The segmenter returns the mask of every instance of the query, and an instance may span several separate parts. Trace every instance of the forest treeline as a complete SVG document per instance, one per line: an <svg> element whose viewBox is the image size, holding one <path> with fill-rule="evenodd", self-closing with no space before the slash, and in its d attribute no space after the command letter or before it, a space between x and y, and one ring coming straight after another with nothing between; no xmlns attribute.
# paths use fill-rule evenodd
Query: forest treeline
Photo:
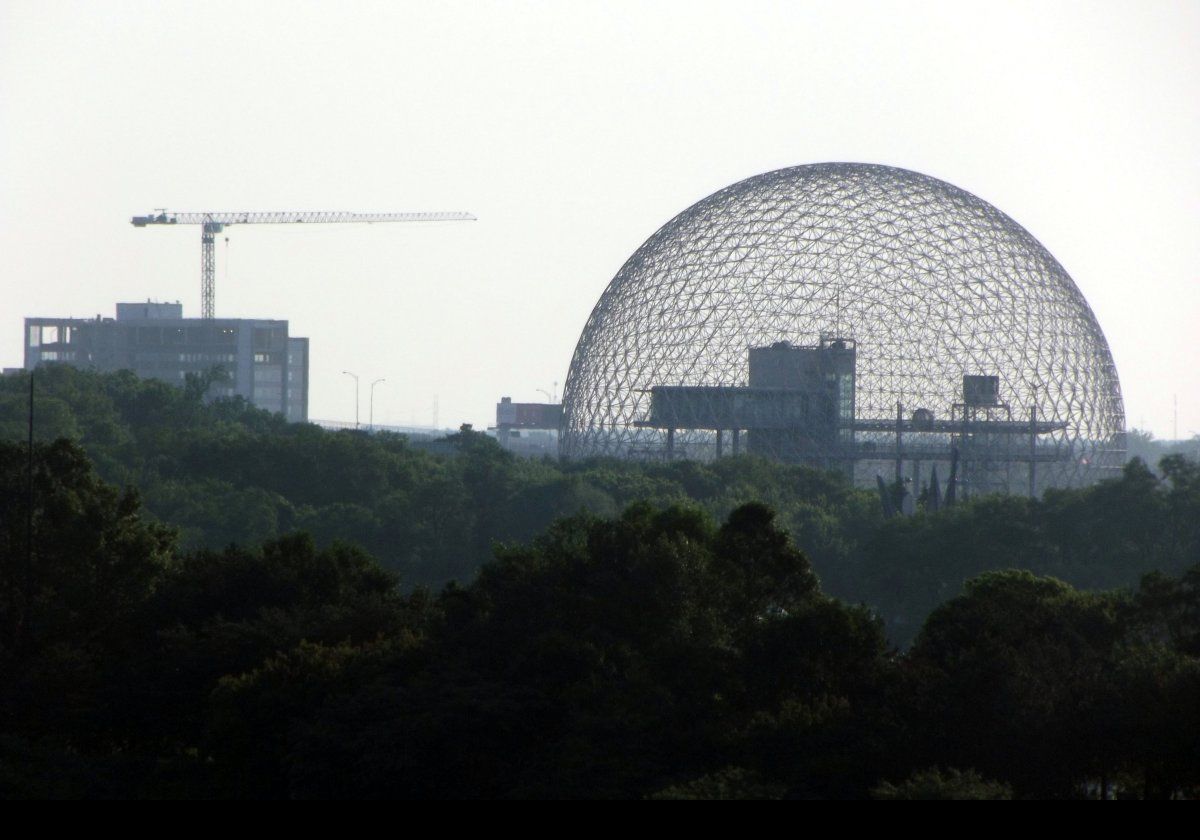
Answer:
<svg viewBox="0 0 1200 840"><path fill-rule="evenodd" d="M181 389L125 373L103 375L55 365L37 371L34 435L43 442L66 437L85 449L103 481L136 488L148 515L176 529L184 551L255 545L295 532L309 533L321 549L342 541L358 545L399 576L403 586L439 589L451 581L470 582L499 544L529 542L559 518L583 512L611 518L638 501L659 508L679 504L697 505L719 522L746 502L765 502L813 565L826 592L850 603L866 603L883 618L889 640L907 646L933 608L960 593L965 581L991 569L1021 568L1092 591L1135 586L1144 574L1157 571L1176 576L1200 560L1200 501L1191 477L1194 462L1175 455L1162 461L1157 474L1135 460L1117 481L1088 489L1049 491L1041 500L988 496L937 514L884 520L876 492L855 489L835 474L741 457L712 462L641 463L611 460L571 463L515 458L485 435L465 430L434 443L414 443L399 435L326 431L308 424L289 424L240 400L205 402L206 379L192 377ZM0 377L0 439L23 440L27 431L28 374Z"/></svg>
<svg viewBox="0 0 1200 840"><path fill-rule="evenodd" d="M748 502L718 521L696 503L631 505L615 517L581 513L559 519L529 543L501 545L470 582L410 591L360 548L338 543L322 549L301 533L248 547L182 550L174 530L144 515L135 491L103 483L80 447L63 438L34 448L0 442L0 794L8 797L739 798L1168 798L1200 795L1200 565L1177 576L1148 574L1136 588L1087 593L1056 579L1016 570L984 572L932 610L906 652L891 647L873 610L830 597L769 506ZM1200 492L1200 469L1185 463L1172 474L1168 500Z"/></svg>

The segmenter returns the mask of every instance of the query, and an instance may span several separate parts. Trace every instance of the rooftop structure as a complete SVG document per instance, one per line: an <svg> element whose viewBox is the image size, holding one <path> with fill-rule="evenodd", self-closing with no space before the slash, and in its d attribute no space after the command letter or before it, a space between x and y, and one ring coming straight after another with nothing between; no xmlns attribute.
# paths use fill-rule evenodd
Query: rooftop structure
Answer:
<svg viewBox="0 0 1200 840"><path fill-rule="evenodd" d="M558 430L561 424L562 414L561 405L556 403L516 403L506 396L496 405L496 426L487 432L494 435L503 448L516 454L534 457L557 455L558 443Z"/></svg>

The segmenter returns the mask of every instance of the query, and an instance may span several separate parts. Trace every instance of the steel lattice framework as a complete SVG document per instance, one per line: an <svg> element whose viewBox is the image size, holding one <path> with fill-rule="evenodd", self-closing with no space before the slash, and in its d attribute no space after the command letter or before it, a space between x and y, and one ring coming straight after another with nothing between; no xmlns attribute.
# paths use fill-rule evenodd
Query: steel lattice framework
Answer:
<svg viewBox="0 0 1200 840"><path fill-rule="evenodd" d="M1063 424L1045 442L1068 454L1040 472L1041 486L1093 480L1124 461L1124 411L1117 374L1105 338L1086 301L1065 270L1032 235L1001 211L959 188L919 173L881 165L826 163L769 172L732 185L696 203L663 226L632 255L603 293L580 336L565 385L561 450L566 457L645 455L662 446L662 431L637 425L649 414L651 387L662 385L747 385L747 349L783 341L814 343L823 335L837 335L857 341L857 418L879 421L895 418L897 402L950 418L961 395L963 374L999 375L1002 394L1017 414ZM676 452L707 453L711 432L682 432Z"/></svg>

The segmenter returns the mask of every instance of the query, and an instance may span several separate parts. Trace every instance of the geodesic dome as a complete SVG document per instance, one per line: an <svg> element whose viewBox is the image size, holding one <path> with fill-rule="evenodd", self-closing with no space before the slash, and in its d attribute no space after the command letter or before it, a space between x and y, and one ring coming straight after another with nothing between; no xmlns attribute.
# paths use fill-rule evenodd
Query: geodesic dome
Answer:
<svg viewBox="0 0 1200 840"><path fill-rule="evenodd" d="M1039 419L1057 421L1062 427L1046 437L1063 455L1043 475L1047 484L1093 479L1124 462L1124 412L1116 371L1106 341L1086 301L1064 269L1031 234L999 210L959 188L914 172L880 165L827 163L778 170L740 181L696 203L663 226L631 256L600 297L579 339L564 388L561 451L567 457L644 454L662 446L662 431L645 427L653 386L745 386L748 349L785 341L808 345L833 334L857 342L856 417L869 421L895 418L898 404L948 418L962 394L964 374L998 375L1002 397L1019 418L1035 407ZM680 452L704 453L712 432L682 431Z"/></svg>

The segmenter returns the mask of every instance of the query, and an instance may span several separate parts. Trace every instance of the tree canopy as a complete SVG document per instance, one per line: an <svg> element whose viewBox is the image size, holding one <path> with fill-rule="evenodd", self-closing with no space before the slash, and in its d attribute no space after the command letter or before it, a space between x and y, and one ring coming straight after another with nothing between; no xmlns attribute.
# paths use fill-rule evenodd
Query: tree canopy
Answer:
<svg viewBox="0 0 1200 840"><path fill-rule="evenodd" d="M708 464L526 461L467 428L436 443L288 424L237 400L206 402L201 381L188 388L52 367L38 373L33 452L24 443L28 378L0 376L0 736L0 795L12 797L724 797L817 798L1196 797L1200 786L1200 466L1183 456L1164 457L1156 472L1133 460L1119 478L1087 489L1050 491L1041 500L990 495L941 511L884 520L876 498L832 474L738 456Z"/></svg>

